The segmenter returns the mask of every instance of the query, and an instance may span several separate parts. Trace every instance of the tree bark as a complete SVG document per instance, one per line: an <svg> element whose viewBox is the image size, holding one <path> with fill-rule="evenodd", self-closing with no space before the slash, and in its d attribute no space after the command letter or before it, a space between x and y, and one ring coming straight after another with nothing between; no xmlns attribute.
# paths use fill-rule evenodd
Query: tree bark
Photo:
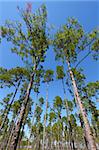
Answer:
<svg viewBox="0 0 99 150"><path fill-rule="evenodd" d="M85 128L86 138L89 145L88 148L89 146L89 150L96 150L96 145L93 137L89 123L86 112L80 98L77 87L74 77L73 73L70 66L70 63L67 59L67 63L69 70L70 75L72 82L73 87L75 98L76 96L76 101L79 106L83 119Z"/></svg>
<svg viewBox="0 0 99 150"><path fill-rule="evenodd" d="M14 133L15 125L13 125L9 138L7 142L6 149L7 150L9 149L10 142L13 134Z"/></svg>
<svg viewBox="0 0 99 150"><path fill-rule="evenodd" d="M20 130L22 126L23 120L25 113L26 108L29 98L33 83L34 79L34 75L35 75L34 71L36 70L37 66L36 64L34 67L33 73L31 75L30 82L28 86L25 98L22 106L20 111L20 115L18 116L20 116L17 122L14 135L13 136L13 137L10 148L12 150L16 150L18 142L20 131Z"/></svg>
<svg viewBox="0 0 99 150"><path fill-rule="evenodd" d="M23 137L25 125L25 121L22 126L21 136L20 134L18 142L18 148L20 149L21 142Z"/></svg>
<svg viewBox="0 0 99 150"><path fill-rule="evenodd" d="M36 108L36 103L35 103L33 116L32 121L30 132L30 134L27 146L27 150L29 150L30 141L32 136L32 127L34 123L35 114Z"/></svg>
<svg viewBox="0 0 99 150"><path fill-rule="evenodd" d="M45 143L46 131L46 125L47 115L48 103L48 84L47 82L46 95L46 110L44 118L44 123L43 136L43 143L42 150L45 150Z"/></svg>
<svg viewBox="0 0 99 150"><path fill-rule="evenodd" d="M2 123L0 127L0 132L4 126L4 125L6 122L7 117L13 103L18 90L21 82L21 79L20 79L15 90L13 97L8 107L9 108L5 108L7 109L7 113L5 109L6 114L5 115Z"/></svg>
<svg viewBox="0 0 99 150"><path fill-rule="evenodd" d="M79 114L79 118L81 125L81 126L83 130L83 134L85 145L86 149L88 149L88 146L85 134L84 123L82 119L80 112Z"/></svg>
<svg viewBox="0 0 99 150"><path fill-rule="evenodd" d="M69 128L70 128L70 118L69 114L70 114L68 103L66 97L66 92L64 84L64 80L62 78L62 82L64 94L66 101L65 105L67 117L68 123ZM70 132L69 134L70 131L71 130L67 128L67 135L65 136L68 136L70 144L71 143L70 139L71 141L70 136ZM67 143L67 150L69 146Z"/></svg>

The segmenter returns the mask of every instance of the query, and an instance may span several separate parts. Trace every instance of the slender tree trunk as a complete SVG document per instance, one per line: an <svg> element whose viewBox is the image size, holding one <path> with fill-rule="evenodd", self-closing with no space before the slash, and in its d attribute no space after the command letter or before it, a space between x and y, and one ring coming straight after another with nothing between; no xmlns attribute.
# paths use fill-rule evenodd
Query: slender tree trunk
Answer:
<svg viewBox="0 0 99 150"><path fill-rule="evenodd" d="M23 121L23 120L25 113L26 108L29 98L33 83L34 79L35 71L37 67L37 65L35 65L34 68L33 73L31 75L30 83L29 83L26 94L23 104L20 111L20 115L16 125L15 132L13 136L13 137L10 148L12 150L16 150L18 142L20 131Z"/></svg>
<svg viewBox="0 0 99 150"><path fill-rule="evenodd" d="M18 148L20 148L20 144L21 144L22 138L24 134L25 123L26 124L27 118L28 117L28 112L27 109L28 109L28 105L30 104L28 102L25 111L24 119L23 118L22 129L20 135L19 135L19 139L18 139ZM28 101L29 102L29 101ZM26 112L27 111L27 112Z"/></svg>
<svg viewBox="0 0 99 150"><path fill-rule="evenodd" d="M85 146L87 150L88 148L88 144L86 139L84 127L84 123L82 119L81 114L79 114L79 118L81 125L81 126L83 130L83 138L84 136Z"/></svg>
<svg viewBox="0 0 99 150"><path fill-rule="evenodd" d="M60 141L59 129L59 124L58 127L58 142L57 140L58 145L56 146L58 146L58 150L60 150L60 145L59 141Z"/></svg>
<svg viewBox="0 0 99 150"><path fill-rule="evenodd" d="M36 108L36 103L35 103L33 116L32 121L31 129L30 130L30 134L28 142L27 146L28 144L27 149L28 150L30 149L28 148L30 144L30 140L32 136L32 126L34 123L35 114Z"/></svg>
<svg viewBox="0 0 99 150"><path fill-rule="evenodd" d="M37 143L36 150L40 150L41 145L40 142L40 133L38 131ZM39 129L38 128L38 130L39 130Z"/></svg>
<svg viewBox="0 0 99 150"><path fill-rule="evenodd" d="M47 115L48 103L48 84L47 82L46 95L46 109L44 119L44 123L43 136L43 143L42 150L45 150L45 143L46 131L46 125Z"/></svg>
<svg viewBox="0 0 99 150"><path fill-rule="evenodd" d="M64 84L64 80L62 78L62 82L64 94L66 100L65 104L67 117L68 123L69 128L70 126L70 118L69 114L70 114L68 103L66 97L66 92ZM71 142L70 139L71 141L70 137L70 133L68 133L70 131L67 127L67 134L66 137L68 135L69 140L70 144ZM69 146L67 143L67 148L68 150L68 146Z"/></svg>
<svg viewBox="0 0 99 150"><path fill-rule="evenodd" d="M13 133L14 133L15 125L13 125L9 138L7 142L6 149L6 150L10 149L9 148L12 137Z"/></svg>
<svg viewBox="0 0 99 150"><path fill-rule="evenodd" d="M14 94L10 103L6 109L8 110L5 110L5 113L4 118L2 124L1 122L0 131L1 131L4 126L4 125L6 122L7 117L13 103L18 90L21 82L21 79L20 79L15 90Z"/></svg>
<svg viewBox="0 0 99 150"><path fill-rule="evenodd" d="M21 135L19 137L18 146L20 150L20 147L23 135L24 134L25 122L24 123L22 127Z"/></svg>
<svg viewBox="0 0 99 150"><path fill-rule="evenodd" d="M75 150L75 144L74 139L72 140L73 150Z"/></svg>
<svg viewBox="0 0 99 150"><path fill-rule="evenodd" d="M40 136L39 125L37 128L37 132L36 136L35 145L33 145L33 150L39 150L39 146ZM40 123L39 121L38 124Z"/></svg>
<svg viewBox="0 0 99 150"><path fill-rule="evenodd" d="M15 125L18 118L18 114L20 113L21 108L20 108L17 113L16 116L17 117L13 117L14 121L14 126L13 124L12 128L9 138L7 142L6 150L9 150L10 144L11 141L15 130ZM25 94L25 93L24 92L24 94Z"/></svg>
<svg viewBox="0 0 99 150"><path fill-rule="evenodd" d="M64 125L62 121L62 150L64 150Z"/></svg>
<svg viewBox="0 0 99 150"><path fill-rule="evenodd" d="M7 126L5 126L5 127L2 134L1 133L2 137L0 140L0 150L4 150L6 141L6 139L5 139L8 127L8 123L7 121Z"/></svg>
<svg viewBox="0 0 99 150"><path fill-rule="evenodd" d="M51 138L50 136L51 140L50 139L51 143L50 142L51 146L50 145L51 149L52 150L53 148L53 137L52 132L53 134L52 129L52 121L51 124Z"/></svg>
<svg viewBox="0 0 99 150"><path fill-rule="evenodd" d="M17 117L16 118L14 114L12 119L12 122L11 125L9 125L9 128L7 129L8 131L6 135L5 150L8 150L9 149L10 142L12 138L12 136L14 132L14 129L15 129L15 123L17 119ZM17 113L18 114L18 113ZM17 116L17 115L16 116Z"/></svg>
<svg viewBox="0 0 99 150"><path fill-rule="evenodd" d="M77 87L74 77L73 73L70 66L70 63L67 59L67 63L69 70L70 75L72 82L74 91L75 97L76 95L77 104L78 104L83 118L85 129L86 137L87 141L89 144L89 150L96 150L96 145L93 137L89 123L86 112L80 98Z"/></svg>
<svg viewBox="0 0 99 150"><path fill-rule="evenodd" d="M73 134L71 133L73 133L72 126L70 120L69 121L69 129L70 139L69 137L70 143L70 149L73 150L71 149L75 150L74 142L73 138Z"/></svg>
<svg viewBox="0 0 99 150"><path fill-rule="evenodd" d="M66 107L67 119L68 119L69 114L69 110L68 103L66 97L66 92L64 84L64 80L62 78L62 82L64 94L66 101L65 105L66 103Z"/></svg>
<svg viewBox="0 0 99 150"><path fill-rule="evenodd" d="M75 143L76 143L76 139L75 128L72 130L72 144L73 150L76 150Z"/></svg>

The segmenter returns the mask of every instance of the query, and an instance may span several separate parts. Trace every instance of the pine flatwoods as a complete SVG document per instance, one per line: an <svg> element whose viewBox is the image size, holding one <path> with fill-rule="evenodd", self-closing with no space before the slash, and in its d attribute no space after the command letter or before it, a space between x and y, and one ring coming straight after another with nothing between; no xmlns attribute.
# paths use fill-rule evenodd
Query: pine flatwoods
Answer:
<svg viewBox="0 0 99 150"><path fill-rule="evenodd" d="M82 27L78 21L73 18L69 18L66 24L61 27L54 35L54 40L49 35L51 34L48 28L47 23L47 10L45 5L41 5L36 12L32 12L32 6L28 2L27 7L24 11L18 7L19 13L21 14L21 18L25 25L26 33L23 29L22 23L18 22L6 21L5 25L1 26L1 40L6 39L6 41L12 43L11 52L15 54L22 59L23 63L23 67L19 66L9 69L4 68L0 66L0 86L1 90L9 89L10 93L7 93L5 97L0 100L0 149L3 150L72 150L95 150L99 148L99 131L98 116L99 112L97 108L97 98L99 91L99 81L86 82L86 76L83 72L84 68L79 67L81 63L86 60L87 56L91 55L90 61L95 61L98 59L99 41L98 35L99 31L96 29L89 33L85 33ZM55 55L55 61L60 63L54 70L50 69L46 70L44 66L46 63L47 51L51 45L53 48L53 52ZM60 82L60 88L63 92L63 98L57 93L54 99L51 100L51 105L49 98L52 95L49 95L49 90L56 82ZM46 97L41 96L41 85L45 86L46 91L43 90L43 94ZM83 58L79 60L79 54L84 52L85 50L85 54ZM71 98L70 100L67 96L69 92ZM36 95L36 98L33 96Z"/></svg>

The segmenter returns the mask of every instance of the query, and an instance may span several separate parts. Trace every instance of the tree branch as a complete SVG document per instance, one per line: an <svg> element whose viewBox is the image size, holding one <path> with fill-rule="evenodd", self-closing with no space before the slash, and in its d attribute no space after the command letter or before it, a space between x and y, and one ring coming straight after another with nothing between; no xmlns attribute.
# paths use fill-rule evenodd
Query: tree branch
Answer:
<svg viewBox="0 0 99 150"><path fill-rule="evenodd" d="M92 51L90 51L78 62L74 68L76 69L80 63L92 53Z"/></svg>

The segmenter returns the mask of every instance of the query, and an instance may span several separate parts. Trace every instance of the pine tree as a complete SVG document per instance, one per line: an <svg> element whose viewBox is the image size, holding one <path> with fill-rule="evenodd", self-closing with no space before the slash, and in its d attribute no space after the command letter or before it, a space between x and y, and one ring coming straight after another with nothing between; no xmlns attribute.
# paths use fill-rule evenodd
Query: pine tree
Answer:
<svg viewBox="0 0 99 150"><path fill-rule="evenodd" d="M84 40L85 35L83 30L80 24L74 19L69 19L68 23L65 25L56 33L54 41L54 47L56 54L56 59L63 59L63 61L66 61L68 68L69 74L72 82L74 93L74 97L75 95L76 102L79 107L83 118L85 129L86 134L86 138L89 144L89 149L96 150L96 146L91 130L87 116L85 109L82 103L81 98L79 94L77 86L72 69L71 64L77 60L77 50L81 51L82 50L87 47L86 45L89 45L90 43L88 40L84 47L82 48L80 44L81 41L83 44L82 38L82 36ZM95 36L96 38L96 33Z"/></svg>
<svg viewBox="0 0 99 150"><path fill-rule="evenodd" d="M21 108L19 118L17 121L15 131L12 142L11 143L11 148L12 150L16 149L18 142L20 130L22 126L23 119L25 114L25 110L29 99L29 96L31 92L34 80L35 74L35 72L38 68L42 62L44 62L46 52L48 48L49 44L46 27L47 15L46 9L45 5L42 5L40 9L35 13L33 13L30 11L24 10L26 11L20 10L22 18L24 21L26 26L25 26L27 30L27 34L24 34L23 30L22 32L22 24L17 22L15 23L11 23L13 22L9 21L3 26L1 28L2 37L6 38L8 42L9 41L11 41L13 43L12 52L13 52L20 56L25 64L29 67L30 75L30 81L25 95L26 95L24 99L23 104Z"/></svg>
<svg viewBox="0 0 99 150"><path fill-rule="evenodd" d="M44 78L43 82L46 83L46 103L45 101L46 105L46 106L45 110L46 108L44 118L44 123L43 136L43 150L45 149L45 145L46 141L45 143L46 135L46 126L47 120L48 106L48 87L50 82L53 81L53 74L54 74L53 70L46 70L45 75L44 73Z"/></svg>

